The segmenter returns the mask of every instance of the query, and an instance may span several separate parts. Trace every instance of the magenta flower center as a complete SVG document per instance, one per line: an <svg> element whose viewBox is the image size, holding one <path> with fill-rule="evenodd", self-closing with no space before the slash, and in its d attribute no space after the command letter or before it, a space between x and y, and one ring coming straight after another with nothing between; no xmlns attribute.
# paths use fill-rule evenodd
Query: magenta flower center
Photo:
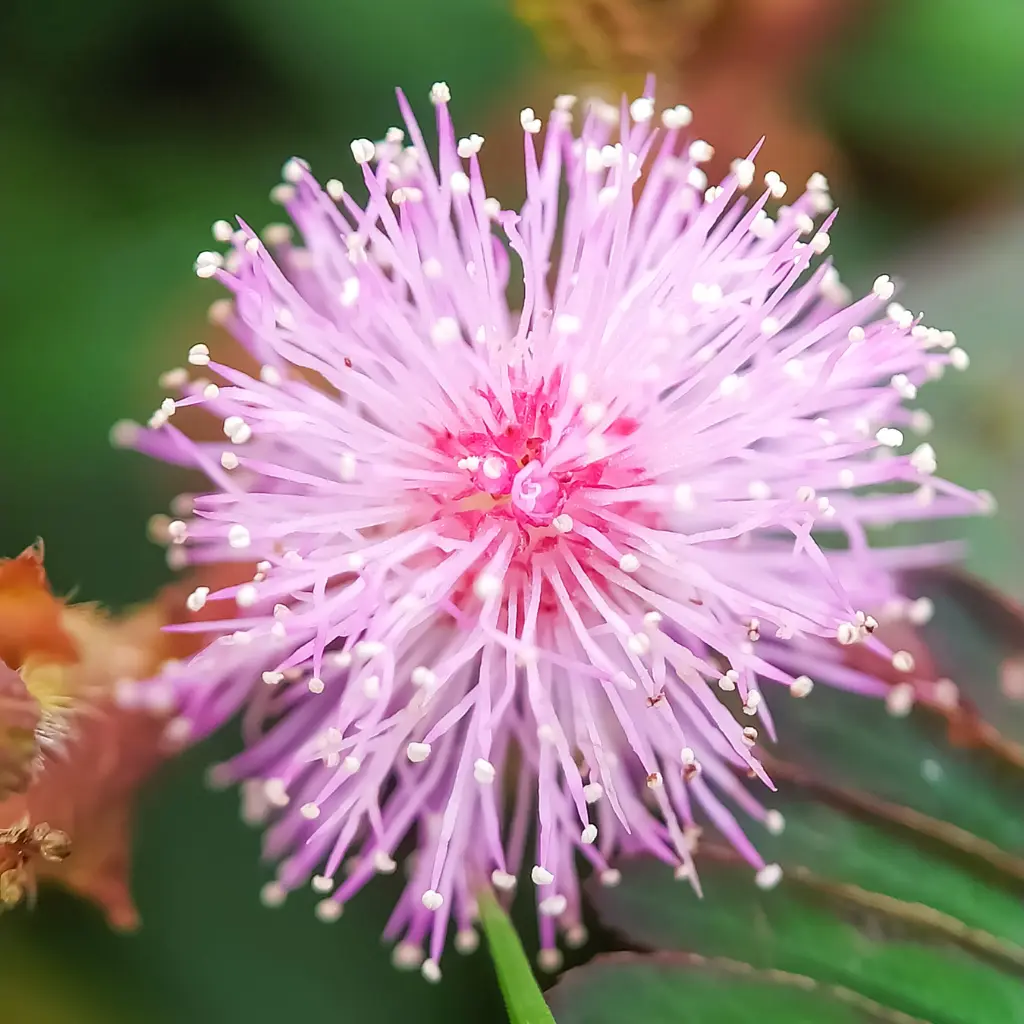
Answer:
<svg viewBox="0 0 1024 1024"><path fill-rule="evenodd" d="M554 519L565 502L567 484L554 479L540 463L532 462L522 467L516 474L511 483L510 496L514 514L519 521L539 525L549 525Z"/></svg>
<svg viewBox="0 0 1024 1024"><path fill-rule="evenodd" d="M593 502L598 493L635 485L644 476L629 440L639 424L631 418L610 413L601 404L574 395L563 374L556 372L551 381L531 390L518 389L511 392L511 415L493 395L486 395L488 418L458 431L434 431L437 452L454 461L464 487L434 498L443 505L442 519L450 517L449 532L457 536L475 535L486 521L498 523L516 533L516 552L507 569L524 568L532 554L551 549L560 537L573 543L583 557L595 546L617 561L619 557L613 536L615 531Z"/></svg>

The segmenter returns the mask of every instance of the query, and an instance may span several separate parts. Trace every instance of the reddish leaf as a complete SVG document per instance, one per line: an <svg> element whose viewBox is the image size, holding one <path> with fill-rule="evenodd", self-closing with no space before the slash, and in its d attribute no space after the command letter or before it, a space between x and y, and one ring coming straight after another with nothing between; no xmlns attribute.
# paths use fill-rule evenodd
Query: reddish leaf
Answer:
<svg viewBox="0 0 1024 1024"><path fill-rule="evenodd" d="M973 576L956 570L936 569L914 573L908 581L914 592L926 595L935 603L935 618L920 630L921 640L930 653L935 678L950 678L956 686L957 701L940 704L950 723L952 740L962 745L985 746L1020 767L1024 766L1024 608L1013 599Z"/></svg>
<svg viewBox="0 0 1024 1024"><path fill-rule="evenodd" d="M40 663L33 654L26 663L28 686L69 695L71 702L68 719L69 738L64 748L47 755L42 769L27 790L0 803L0 826L24 819L31 823L46 822L72 837L73 855L59 862L35 858L30 865L39 879L51 878L102 905L113 927L130 928L138 922L128 887L131 818L135 791L161 760L160 735L164 720L148 711L126 711L113 701L114 684L150 674L163 656L165 612L155 604L122 619L108 619L89 607L65 609L62 625L75 640L81 655L75 664Z"/></svg>
<svg viewBox="0 0 1024 1024"><path fill-rule="evenodd" d="M0 664L0 801L11 793L23 790L31 779L32 767L37 751L36 728L40 718L40 706L28 690L20 676L5 665Z"/></svg>
<svg viewBox="0 0 1024 1024"><path fill-rule="evenodd" d="M22 689L35 696L55 720L67 727L68 739L44 759L43 768L25 791L0 800L0 829L24 821L32 825L42 822L71 836L72 855L59 862L28 854L19 863L16 882L30 894L36 878L53 880L101 905L113 928L132 929L139 922L129 888L132 815L136 791L168 752L161 741L166 717L159 711L123 707L116 700L121 687L152 676L165 659L188 657L203 641L191 635L164 632L165 625L184 617L186 595L199 583L215 590L251 577L253 569L235 565L209 568L184 583L165 589L155 600L126 615L115 618L90 605L64 606L50 594L36 549L17 570L33 584L9 589L13 608L16 594L25 597L32 609L17 609L19 632L9 631L10 650L16 650L24 679ZM218 617L221 613L214 604L189 618Z"/></svg>
<svg viewBox="0 0 1024 1024"><path fill-rule="evenodd" d="M888 661L860 646L850 647L847 657L851 665L894 684L912 680L917 701L940 713L948 722L950 742L957 747L987 749L1019 768L1024 768L1024 608L989 585L959 570L938 568L907 574L907 589L914 596L930 599L934 606L934 618L926 625L916 627L905 621L885 624L878 635L892 650L907 650L915 660L912 674L897 672Z"/></svg>
<svg viewBox="0 0 1024 1024"><path fill-rule="evenodd" d="M64 604L52 594L43 566L43 547L41 541L15 558L0 560L0 659L16 670L31 655L60 663L74 662L78 650L63 630L61 621Z"/></svg>
<svg viewBox="0 0 1024 1024"><path fill-rule="evenodd" d="M50 821L74 837L73 856L58 864L40 862L35 870L38 877L55 881L102 906L112 927L130 930L139 923L129 888L132 813L135 793L140 782L159 763L162 722L151 714L122 711L109 705L97 709L97 718L84 727L67 759L51 763L27 793L12 798L0 806L0 817L17 818L19 811L31 821Z"/></svg>
<svg viewBox="0 0 1024 1024"><path fill-rule="evenodd" d="M44 821L33 826L27 816L11 827L0 829L0 911L17 904L27 895L34 900L36 879L31 866L33 861L56 863L63 861L70 854L70 838L62 831L53 829Z"/></svg>

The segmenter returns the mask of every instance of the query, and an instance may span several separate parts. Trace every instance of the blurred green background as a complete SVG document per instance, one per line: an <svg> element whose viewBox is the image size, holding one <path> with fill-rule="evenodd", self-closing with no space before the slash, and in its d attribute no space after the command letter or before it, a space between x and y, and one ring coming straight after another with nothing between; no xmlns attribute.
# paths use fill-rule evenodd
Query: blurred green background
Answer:
<svg viewBox="0 0 1024 1024"><path fill-rule="evenodd" d="M0 280L3 368L0 414L0 553L12 554L42 535L55 588L117 607L145 597L170 574L144 533L147 516L164 508L181 483L155 464L108 447L108 427L120 417L146 418L163 395L155 380L205 332L205 309L216 293L190 272L194 254L210 245L209 224L237 212L258 225L278 217L267 196L286 157L303 155L323 177L353 178L347 142L355 136L379 137L396 118L392 89L400 84L422 111L432 81L449 82L457 121L497 142L518 131L518 107L578 83L573 68L549 67L543 46L503 0L293 0L287 8L270 0L67 0L48 4L7 0L0 11L0 199L6 236ZM943 474L996 493L1002 514L967 526L973 568L1023 597L1021 523L1024 512L1024 118L1024 3L1012 0L901 0L897 3L850 2L843 26L810 52L779 89L782 111L791 105L822 140L841 217L832 245L844 279L856 289L884 271L908 283L900 301L956 334L973 359L971 371L928 388L923 402L938 422L934 440ZM381 879L331 927L312 918L312 894L273 912L259 906L258 837L238 821L236 796L203 790L202 767L235 745L227 735L169 767L144 795L136 841L136 894L144 925L134 937L108 934L97 910L49 890L37 910L0 920L0 1020L27 1022L271 1022L293 1016L317 1021L497 1021L505 1019L486 955L447 955L441 987L395 972L378 937L398 882ZM711 79L725 40L754 4L721 0L672 83L679 100ZM756 74L763 51L748 59L752 90L770 88ZM724 120L701 128L712 142L730 127ZM501 188L514 189L515 173L499 166ZM672 3L661 3L657 17L673 18ZM561 4L587 12L585 0Z"/></svg>

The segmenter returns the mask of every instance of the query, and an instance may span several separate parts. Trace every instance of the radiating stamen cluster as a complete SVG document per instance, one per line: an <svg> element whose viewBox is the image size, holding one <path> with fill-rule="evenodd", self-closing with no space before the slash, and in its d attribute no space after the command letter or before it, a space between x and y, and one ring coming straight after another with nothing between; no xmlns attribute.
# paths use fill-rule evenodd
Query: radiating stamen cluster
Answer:
<svg viewBox="0 0 1024 1024"><path fill-rule="evenodd" d="M248 816L270 819L266 850L281 863L266 902L310 882L327 921L376 873L392 873L406 850L407 886L386 931L400 941L395 958L434 981L450 924L463 951L474 946L475 891L533 884L546 966L557 965L556 932L582 939L578 861L615 884L617 856L647 851L697 885L692 856L702 826L726 835L770 887L779 870L762 862L728 805L778 831L782 817L761 807L738 778L765 775L752 748L771 723L766 692L778 687L805 698L816 680L871 694L887 687L845 663L842 644L866 643L912 673L906 652L887 652L872 632L895 598L893 570L947 556L945 547L871 550L866 530L884 522L971 513L988 500L937 479L929 445L905 454L904 430L927 427L926 414L905 407L925 381L967 361L953 339L893 303L889 278L853 302L821 255L829 245L831 199L819 174L789 206L777 173L753 199L756 149L718 186L707 188L708 143L684 140L688 109L665 110L657 126L650 94L618 109L594 103L574 133L574 97L559 97L544 129L532 110L523 110L527 202L514 214L487 196L478 162L481 137L455 138L443 84L433 88L439 138L436 164L403 97L406 130L351 144L369 196L360 204L334 179L321 189L303 161L291 160L276 193L301 235L217 222L213 233L230 251L200 254L195 269L234 293L213 310L260 368L246 373L195 344L188 361L217 382L174 371L180 397L166 399L145 430L120 426L117 438L157 457L204 470L214 488L163 529L178 563L258 562L252 583L189 597L191 612L217 601L221 617L187 626L218 635L191 664L170 666L158 685L172 685L181 710L172 737L203 736L243 708L247 749L215 773L219 782L242 781ZM194 442L174 427L175 410L199 404L223 422L223 442Z"/></svg>

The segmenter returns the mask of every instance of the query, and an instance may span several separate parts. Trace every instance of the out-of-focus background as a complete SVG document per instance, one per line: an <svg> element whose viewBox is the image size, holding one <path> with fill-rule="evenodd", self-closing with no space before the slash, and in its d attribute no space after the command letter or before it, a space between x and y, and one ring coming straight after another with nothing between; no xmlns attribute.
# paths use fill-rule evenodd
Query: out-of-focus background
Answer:
<svg viewBox="0 0 1024 1024"><path fill-rule="evenodd" d="M925 391L941 472L996 494L1002 514L967 525L971 567L1020 597L1024 594L1024 171L1024 4L1019 0L527 0L293 0L287 7L269 0L7 1L0 11L0 198L4 239L0 294L0 555L13 555L41 535L56 590L119 608L148 596L171 576L144 525L183 485L179 477L108 445L109 426L122 417L146 418L164 395L156 379L209 331L204 312L217 293L190 270L214 219L240 214L256 225L280 219L268 196L286 158L301 154L320 176L356 180L347 142L355 136L380 137L397 118L392 88L400 85L423 111L431 82L448 81L460 131L482 133L491 194L516 197L522 105L545 110L556 92L637 92L647 69L659 73L659 102L693 106L696 132L716 145L720 171L767 134L760 170L775 166L796 189L814 169L826 173L841 211L831 246L845 282L857 290L884 272L906 283L899 300L937 326L954 330L973 365ZM284 1020L504 1020L486 955L448 957L442 986L395 973L378 938L399 882L382 878L331 927L313 920L311 895L272 912L259 904L258 836L239 822L236 795L204 790L202 767L235 745L228 735L170 765L143 794L134 841L134 887L143 927L127 937L109 932L98 909L48 889L36 909L0 919L0 1020L23 1022L258 1022Z"/></svg>

